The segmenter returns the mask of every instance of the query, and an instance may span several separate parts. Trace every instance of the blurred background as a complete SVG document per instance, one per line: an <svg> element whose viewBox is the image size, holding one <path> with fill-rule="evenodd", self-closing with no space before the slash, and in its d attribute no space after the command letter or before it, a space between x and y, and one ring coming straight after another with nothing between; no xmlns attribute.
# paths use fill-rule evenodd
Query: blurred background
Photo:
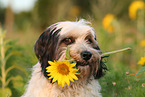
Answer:
<svg viewBox="0 0 145 97"><path fill-rule="evenodd" d="M145 57L145 0L0 0L0 56L0 97L20 97L24 92L26 88L27 83L31 76L31 69L38 61L34 53L33 48L35 42L41 33L49 26L54 23L62 21L75 21L83 18L91 22L96 32L98 40L100 47L103 52L107 52L129 47L132 49L127 51L126 51L115 54L113 54L108 58L104 60L108 68L105 76L99 80L101 84L102 88L101 92L102 92L103 97L145 97L145 77L144 73Z"/></svg>

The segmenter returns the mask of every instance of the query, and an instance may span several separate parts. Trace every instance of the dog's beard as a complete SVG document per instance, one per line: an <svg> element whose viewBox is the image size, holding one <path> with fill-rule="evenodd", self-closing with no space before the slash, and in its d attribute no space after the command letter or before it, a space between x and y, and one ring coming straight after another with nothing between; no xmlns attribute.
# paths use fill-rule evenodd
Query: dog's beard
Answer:
<svg viewBox="0 0 145 97"><path fill-rule="evenodd" d="M91 79L89 78L93 76L92 75L96 72L97 72L97 69L99 65L97 61L96 62L92 61L88 62L77 62L76 68L77 67L79 69L80 75L79 77L78 75L79 79L86 80Z"/></svg>
<svg viewBox="0 0 145 97"><path fill-rule="evenodd" d="M80 75L78 75L78 79L81 80L87 80L95 73L97 73L97 70L99 66L99 61L100 63L98 53L96 52L94 52L93 57L88 61L83 60L78 52L78 54L76 53L73 52L75 51L70 51L70 55L73 60L75 60L76 64L76 68L80 69L79 70ZM66 58L66 52L65 54L66 50L62 50L58 55L60 57L57 57L57 60L65 60Z"/></svg>

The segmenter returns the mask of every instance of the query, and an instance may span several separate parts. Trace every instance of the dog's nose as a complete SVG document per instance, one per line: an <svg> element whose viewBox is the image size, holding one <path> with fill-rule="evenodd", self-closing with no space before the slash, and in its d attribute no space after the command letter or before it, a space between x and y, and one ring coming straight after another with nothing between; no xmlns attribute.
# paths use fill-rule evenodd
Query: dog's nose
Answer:
<svg viewBox="0 0 145 97"><path fill-rule="evenodd" d="M92 53L88 51L84 51L82 52L81 53L81 57L86 61L87 61L91 58L92 54Z"/></svg>

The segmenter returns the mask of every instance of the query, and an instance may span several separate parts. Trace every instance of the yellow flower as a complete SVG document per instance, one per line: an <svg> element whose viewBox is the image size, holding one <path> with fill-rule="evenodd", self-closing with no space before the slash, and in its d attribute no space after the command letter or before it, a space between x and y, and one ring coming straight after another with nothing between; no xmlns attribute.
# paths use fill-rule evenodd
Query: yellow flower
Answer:
<svg viewBox="0 0 145 97"><path fill-rule="evenodd" d="M145 57L141 57L141 59L138 63L138 64L143 65L145 65Z"/></svg>
<svg viewBox="0 0 145 97"><path fill-rule="evenodd" d="M145 47L145 39L141 41L139 45L142 47Z"/></svg>
<svg viewBox="0 0 145 97"><path fill-rule="evenodd" d="M56 82L57 80L58 84L59 85L63 84L62 85L62 88L65 84L66 82L68 86L70 83L70 81L74 82L74 80L78 80L77 76L75 75L79 75L78 70L80 70L75 68L76 63L70 63L66 61L68 60L61 61L59 60L58 62L54 61L55 62L49 61L47 62L51 65L46 68L47 70L46 72L50 73L47 75L50 76L49 79L53 79L52 82Z"/></svg>
<svg viewBox="0 0 145 97"><path fill-rule="evenodd" d="M102 22L104 29L108 31L110 33L112 33L114 31L114 27L112 23L114 19L114 15L110 14L107 14L104 18Z"/></svg>
<svg viewBox="0 0 145 97"><path fill-rule="evenodd" d="M136 19L136 18L137 14L136 16L138 10L143 10L145 8L145 4L144 1L133 1L129 7L129 17L132 19Z"/></svg>

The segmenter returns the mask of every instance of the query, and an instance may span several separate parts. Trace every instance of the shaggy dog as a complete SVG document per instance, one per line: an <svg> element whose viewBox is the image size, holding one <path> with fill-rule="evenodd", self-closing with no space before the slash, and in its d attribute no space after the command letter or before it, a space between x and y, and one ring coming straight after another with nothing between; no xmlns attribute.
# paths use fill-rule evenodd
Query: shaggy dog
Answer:
<svg viewBox="0 0 145 97"><path fill-rule="evenodd" d="M33 68L33 72L26 91L23 97L101 97L100 89L101 89L97 79L104 75L104 71L107 69L105 65L102 61L101 52L100 48L99 48L94 29L90 26L90 22L84 21L86 20L81 19L81 20L74 22L67 21L65 22L59 22L50 26L41 34L39 38L36 42L34 47L35 53L39 61ZM65 84L65 86L63 87L58 85L57 82L53 83L52 84L52 80L47 79L49 78L47 71L46 73L46 67L50 66L51 65L47 63L49 62L47 61L62 60L66 59L66 54L65 54L67 46L69 46L70 52L69 51L71 58L72 58L77 62L76 66L79 70L80 75L76 76L79 78L75 82L71 82L69 86Z"/></svg>

